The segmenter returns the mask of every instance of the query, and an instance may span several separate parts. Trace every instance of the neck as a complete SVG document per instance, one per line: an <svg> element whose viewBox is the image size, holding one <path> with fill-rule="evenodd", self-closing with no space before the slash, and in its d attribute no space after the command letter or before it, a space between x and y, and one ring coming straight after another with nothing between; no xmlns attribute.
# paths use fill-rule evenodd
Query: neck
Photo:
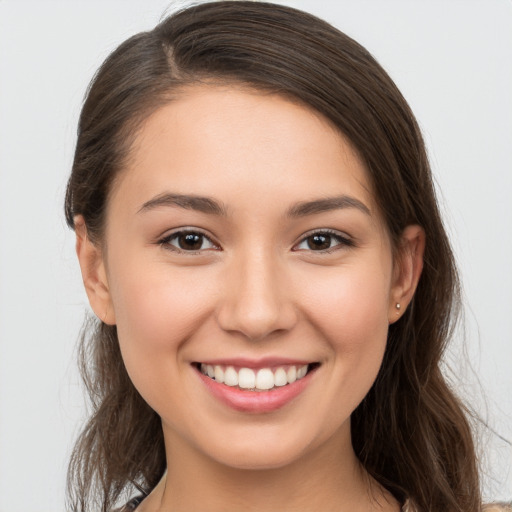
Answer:
<svg viewBox="0 0 512 512"><path fill-rule="evenodd" d="M344 436L330 440L315 450L292 462L281 467L268 469L243 469L227 466L212 459L187 444L177 443L168 432L166 438L168 469L162 480L154 491L142 504L140 511L176 512L190 510L207 510L211 512L233 512L243 510L247 512L275 511L286 512L310 512L317 509L326 512L364 512L374 511L398 512L398 503L366 473L355 456L349 439Z"/></svg>

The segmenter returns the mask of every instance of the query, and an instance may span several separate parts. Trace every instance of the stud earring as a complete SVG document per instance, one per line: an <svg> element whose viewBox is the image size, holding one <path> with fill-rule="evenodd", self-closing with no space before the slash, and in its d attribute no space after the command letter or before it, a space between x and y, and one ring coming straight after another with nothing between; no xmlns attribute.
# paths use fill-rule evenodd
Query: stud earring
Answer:
<svg viewBox="0 0 512 512"><path fill-rule="evenodd" d="M395 308L396 306L397 312L400 311L401 307L401 304L400 303L396 303Z"/></svg>

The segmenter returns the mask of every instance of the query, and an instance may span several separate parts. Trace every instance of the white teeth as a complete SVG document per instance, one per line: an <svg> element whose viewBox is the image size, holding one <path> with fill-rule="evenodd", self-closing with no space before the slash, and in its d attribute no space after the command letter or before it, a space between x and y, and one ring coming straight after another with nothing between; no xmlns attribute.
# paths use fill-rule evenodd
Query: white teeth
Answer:
<svg viewBox="0 0 512 512"><path fill-rule="evenodd" d="M256 371L250 368L241 368L237 370L232 366L213 365L201 363L200 368L201 372L216 381L231 387L237 386L241 389L260 390L260 391L269 390L275 387L281 387L303 378L307 373L308 369L308 365L297 367L293 365L286 367L279 367L274 371L269 368L262 368Z"/></svg>
<svg viewBox="0 0 512 512"><path fill-rule="evenodd" d="M255 388L256 381L256 377L254 371L248 368L241 368L238 373L239 383L239 387L245 389L250 389Z"/></svg>
<svg viewBox="0 0 512 512"><path fill-rule="evenodd" d="M289 384L294 383L297 378L297 371L295 366L290 366L287 372L287 380Z"/></svg>
<svg viewBox="0 0 512 512"><path fill-rule="evenodd" d="M224 372L221 366L216 365L214 368L214 374L215 380L221 383L224 383Z"/></svg>
<svg viewBox="0 0 512 512"><path fill-rule="evenodd" d="M285 370L282 368L278 368L275 373L274 378L274 382L275 386L283 386L287 384L288 384L287 377Z"/></svg>
<svg viewBox="0 0 512 512"><path fill-rule="evenodd" d="M230 366L226 368L224 375L224 384L228 385L229 386L237 386L239 382L239 378L238 373L232 366Z"/></svg>
<svg viewBox="0 0 512 512"><path fill-rule="evenodd" d="M306 375L307 371L307 365L305 365L301 367L297 370L297 379L301 379L302 378Z"/></svg>
<svg viewBox="0 0 512 512"><path fill-rule="evenodd" d="M274 387L274 374L270 369L266 368L265 369L261 369L257 372L256 377L256 383L255 387L258 389L266 390L270 389Z"/></svg>

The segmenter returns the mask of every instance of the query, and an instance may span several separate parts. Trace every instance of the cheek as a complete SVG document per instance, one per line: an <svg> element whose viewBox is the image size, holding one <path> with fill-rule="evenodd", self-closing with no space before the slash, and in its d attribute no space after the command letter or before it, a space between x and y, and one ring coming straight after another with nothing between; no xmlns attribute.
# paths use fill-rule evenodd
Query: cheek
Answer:
<svg viewBox="0 0 512 512"><path fill-rule="evenodd" d="M203 273L197 269L172 269L161 262L142 262L125 258L123 264L116 267L116 274L111 276L111 292L116 318L118 337L124 362L131 379L144 397L150 402L151 386L158 387L167 379L178 378L176 362L182 356L181 348L208 315L212 301L212 293L206 285L209 281Z"/></svg>
<svg viewBox="0 0 512 512"><path fill-rule="evenodd" d="M368 273L350 273L346 276L340 276L336 279L332 279L329 286L316 293L311 293L311 307L308 314L317 333L327 348L326 369L332 385L318 401L318 408L330 411L326 428L336 429L339 424L343 424L365 397L375 380L381 366L386 347L388 328L388 312L389 282L386 278L378 279Z"/></svg>
<svg viewBox="0 0 512 512"><path fill-rule="evenodd" d="M115 274L109 277L113 302L118 330L126 334L125 338L131 340L135 343L154 344L164 343L168 345L170 337L180 339L201 314L211 295L211 280L202 268L176 268L165 263L165 258L134 258L125 257L122 265L117 265Z"/></svg>
<svg viewBox="0 0 512 512"><path fill-rule="evenodd" d="M330 355L326 362L336 385L332 389L333 394L325 398L326 402L335 403L341 419L354 410L370 389L379 371L386 347L388 328L388 309L390 286L390 276L384 259L384 264L378 262L374 265L355 266L338 269L320 286L312 287L309 294L309 304L308 315L318 334L326 345Z"/></svg>
<svg viewBox="0 0 512 512"><path fill-rule="evenodd" d="M349 352L385 342L388 326L388 310L390 287L390 272L386 272L381 263L374 266L353 266L335 270L307 290L308 313L319 330L333 345L342 350Z"/></svg>

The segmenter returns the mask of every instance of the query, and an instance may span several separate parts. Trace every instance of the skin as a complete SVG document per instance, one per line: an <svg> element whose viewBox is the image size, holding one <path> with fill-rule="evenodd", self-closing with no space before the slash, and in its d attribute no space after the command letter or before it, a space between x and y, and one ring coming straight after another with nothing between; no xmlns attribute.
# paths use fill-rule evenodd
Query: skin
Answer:
<svg viewBox="0 0 512 512"><path fill-rule="evenodd" d="M399 319L412 297L421 272L425 234L419 226L409 226L403 233L398 260L393 259L390 239L374 198L366 169L348 141L315 111L281 97L241 88L202 85L186 88L175 100L149 117L135 140L130 159L116 179L108 203L105 238L101 246L90 243L82 217L76 218L77 250L91 307L104 322L117 325L122 354L129 374L138 391L162 418L168 464L167 474L140 507L141 511L209 510L308 511L397 511L400 505L361 469L350 442L350 415L371 387L382 361L389 324ZM220 358L243 357L254 359L268 356L285 357L320 363L303 392L279 410L261 415L237 411L214 399L199 378L192 363ZM225 210L223 214L209 213L154 200L168 193L211 197ZM290 217L290 210L305 202L341 196L360 202L363 208L351 205ZM199 250L178 250L178 240L168 236L185 228L206 236ZM333 231L328 251L311 248L311 233Z"/></svg>

